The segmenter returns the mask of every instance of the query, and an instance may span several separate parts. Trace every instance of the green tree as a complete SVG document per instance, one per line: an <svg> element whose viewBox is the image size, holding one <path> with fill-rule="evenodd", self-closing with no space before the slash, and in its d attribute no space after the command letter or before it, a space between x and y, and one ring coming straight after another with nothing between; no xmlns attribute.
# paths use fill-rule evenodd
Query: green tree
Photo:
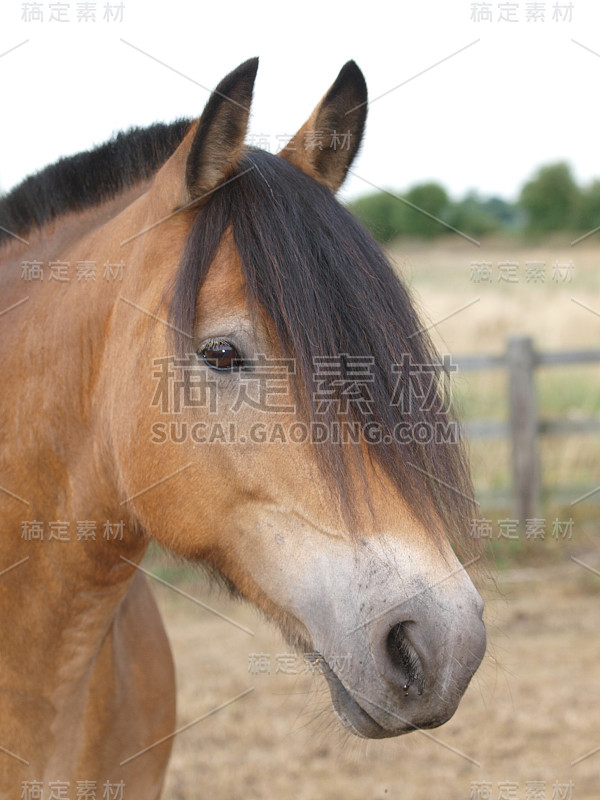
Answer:
<svg viewBox="0 0 600 800"><path fill-rule="evenodd" d="M541 167L532 179L522 187L519 204L527 214L529 230L534 233L565 230L573 228L576 222L576 217L580 203L580 191L572 176L570 168L567 163L562 162Z"/></svg>
<svg viewBox="0 0 600 800"><path fill-rule="evenodd" d="M461 201L453 203L449 211L448 222L454 227L467 234L476 235L480 235L491 232L498 229L501 223L487 207L485 202L478 196L476 192L472 191L467 194Z"/></svg>
<svg viewBox="0 0 600 800"><path fill-rule="evenodd" d="M581 230L588 231L600 226L600 180L595 180L581 191L581 196L576 223L576 227Z"/></svg>
<svg viewBox="0 0 600 800"><path fill-rule="evenodd" d="M384 192L373 193L362 197L349 204L349 208L366 226L379 241L388 242L401 235L408 235L424 237L431 237L444 233L447 229L437 221L429 216L444 218L448 214L449 202L448 195L443 187L435 183L427 183L414 186L403 195L399 194L397 196Z"/></svg>
<svg viewBox="0 0 600 800"><path fill-rule="evenodd" d="M387 242L392 240L402 233L404 225L402 220L403 214L402 204L395 198L383 192L376 192L361 197L349 204L349 210L362 221L376 239L381 242Z"/></svg>
<svg viewBox="0 0 600 800"><path fill-rule="evenodd" d="M403 204L405 208L405 230L408 234L430 238L447 232L447 228L435 219L431 218L428 214L443 220L448 208L449 200L445 189L437 183L430 182L412 187L404 197L411 205Z"/></svg>
<svg viewBox="0 0 600 800"><path fill-rule="evenodd" d="M496 227L506 229L512 229L519 228L523 222L523 212L516 204L494 196L482 202L482 206L486 212L490 214L496 222Z"/></svg>

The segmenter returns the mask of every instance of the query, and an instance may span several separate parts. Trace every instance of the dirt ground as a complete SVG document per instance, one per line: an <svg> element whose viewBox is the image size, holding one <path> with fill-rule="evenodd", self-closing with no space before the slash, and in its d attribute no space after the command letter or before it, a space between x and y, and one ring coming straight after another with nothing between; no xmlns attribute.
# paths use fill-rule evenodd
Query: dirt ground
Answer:
<svg viewBox="0 0 600 800"><path fill-rule="evenodd" d="M164 796L170 800L255 798L259 800L398 800L558 800L564 798L595 800L600 796L600 682L598 672L600 578L570 560L557 565L501 571L483 587L489 642L487 655L452 720L438 729L383 741L362 741L344 732L334 715L323 676L310 675L302 656L283 658L289 651L278 632L251 608L209 591L203 579L185 583L185 590L253 631L251 636L162 585L154 584L173 647L178 677L178 726L185 726L248 689L252 692L188 728L176 737ZM597 748L597 752L573 763ZM594 565L591 553L586 562Z"/></svg>

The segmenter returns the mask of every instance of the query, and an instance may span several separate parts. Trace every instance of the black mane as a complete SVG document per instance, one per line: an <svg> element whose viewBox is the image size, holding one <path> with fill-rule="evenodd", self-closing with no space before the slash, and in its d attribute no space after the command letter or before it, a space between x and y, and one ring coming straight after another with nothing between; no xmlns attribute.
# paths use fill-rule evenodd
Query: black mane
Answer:
<svg viewBox="0 0 600 800"><path fill-rule="evenodd" d="M296 361L296 393L307 418L332 423L332 414L320 416L313 399L315 356L343 357L344 372L351 358L373 358L372 405L367 412L352 405L351 418L363 426L374 422L391 441L368 446L369 456L383 467L417 518L437 529L436 521L441 519L458 548L468 552L476 543L466 535L474 512L473 493L465 450L461 440L400 444L393 439L394 426L400 422L448 425L449 409L443 405L402 409L392 403L399 377L391 372L391 364L431 365L440 360L419 320L405 286L396 275L378 244L356 219L336 201L331 193L285 160L252 148L237 166L237 178L224 185L198 210L175 281L170 306L170 319L176 331L182 331L176 343L180 354L185 355L194 328L197 298L224 233L231 226L250 298L258 311L272 321L281 351ZM0 200L0 245L13 237L3 229L20 236L68 212L95 206L154 174L181 142L191 121L183 119L168 125L162 124L121 133L99 148L63 159L33 175ZM345 506L352 505L346 449L334 442L317 448L327 482ZM418 375L400 375L406 389L409 381L428 381ZM417 395L429 395L430 386L416 386Z"/></svg>
<svg viewBox="0 0 600 800"><path fill-rule="evenodd" d="M9 193L0 199L0 244L12 239L11 233L23 236L29 231L71 211L78 211L99 204L116 196L126 189L152 176L174 151L182 140L190 124L190 120L182 119L170 124L156 124L146 128L135 128L119 133L107 142L94 149L63 158L27 178Z"/></svg>

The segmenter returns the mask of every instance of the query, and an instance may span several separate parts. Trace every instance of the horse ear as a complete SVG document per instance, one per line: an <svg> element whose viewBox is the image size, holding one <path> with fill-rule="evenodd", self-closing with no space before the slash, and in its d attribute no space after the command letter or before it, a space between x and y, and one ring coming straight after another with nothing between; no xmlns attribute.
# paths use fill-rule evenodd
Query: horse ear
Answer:
<svg viewBox="0 0 600 800"><path fill-rule="evenodd" d="M254 83L258 66L258 57L243 63L223 79L212 93L200 118L193 122L178 147L157 173L154 183L155 187L154 196L159 204L162 213L167 210L172 211L195 202L208 195L229 177L234 170L244 151L244 141L247 130Z"/></svg>
<svg viewBox="0 0 600 800"><path fill-rule="evenodd" d="M234 169L242 154L247 130L254 84L258 66L258 58L253 58L243 63L224 78L213 92L197 124L186 162L185 177L187 192L190 200L198 199L218 186Z"/></svg>
<svg viewBox="0 0 600 800"><path fill-rule="evenodd" d="M334 192L339 189L358 151L364 130L367 113L367 88L363 74L354 61L349 61L342 68L336 80L307 121L278 155L290 162Z"/></svg>

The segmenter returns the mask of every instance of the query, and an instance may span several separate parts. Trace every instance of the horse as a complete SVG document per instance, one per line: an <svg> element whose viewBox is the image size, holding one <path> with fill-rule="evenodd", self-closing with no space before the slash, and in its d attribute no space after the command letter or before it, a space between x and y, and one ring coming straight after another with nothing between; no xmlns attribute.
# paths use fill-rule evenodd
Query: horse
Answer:
<svg viewBox="0 0 600 800"><path fill-rule="evenodd" d="M130 800L159 798L176 729L174 668L165 629L140 563L151 541L206 567L235 595L248 601L269 617L298 652L318 654L339 721L358 738L385 738L440 725L452 716L486 649L483 602L465 568L474 501L466 449L462 437L445 435L455 412L443 386L446 373L405 285L376 241L335 197L360 147L369 106L365 78L350 60L300 129L277 155L245 144L258 59L248 60L226 76L211 94L200 117L121 133L102 146L59 161L27 179L0 201L2 383L0 462L2 513L0 596L3 618L0 721L1 797L23 797L30 786L47 787L53 782L124 789Z"/></svg>

